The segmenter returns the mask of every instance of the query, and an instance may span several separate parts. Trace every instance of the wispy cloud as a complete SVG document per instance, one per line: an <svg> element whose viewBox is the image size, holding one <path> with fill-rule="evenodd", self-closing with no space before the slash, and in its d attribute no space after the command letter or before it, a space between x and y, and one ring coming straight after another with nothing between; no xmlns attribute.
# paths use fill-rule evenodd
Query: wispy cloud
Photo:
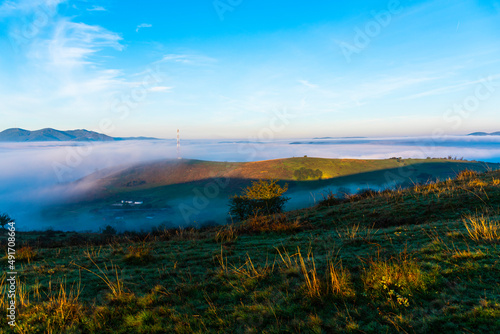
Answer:
<svg viewBox="0 0 500 334"><path fill-rule="evenodd" d="M216 62L216 59L209 57L201 55L181 54L168 54L163 56L163 58L158 62L170 62L186 64L195 65L202 65Z"/></svg>
<svg viewBox="0 0 500 334"><path fill-rule="evenodd" d="M310 83L308 80L298 80L299 83L309 88L318 88L319 86L315 84Z"/></svg>
<svg viewBox="0 0 500 334"><path fill-rule="evenodd" d="M330 82L318 84L313 84L306 80L300 80L298 81L308 89L303 93L312 98L313 103L309 105L311 111L311 115L338 112L348 109L362 106L375 99L382 99L392 94L396 94L403 90L416 85L433 81L439 79L435 76L421 76L413 75L374 77L370 80L365 77L365 82L361 84L356 80L354 81Z"/></svg>
<svg viewBox="0 0 500 334"><path fill-rule="evenodd" d="M107 65L109 55L103 56L102 51L107 49L122 50L122 37L118 34L100 26L77 22L73 22L71 18L63 17L57 12L57 8L53 8L56 12L37 35L29 39L23 39L22 57L18 57L15 65L24 69L15 76L9 77L12 86L19 89L6 87L2 93L0 99L10 96L10 102L1 104L17 112L39 110L38 115L43 115L49 105L53 115L59 114L63 117L71 115L80 116L82 112L95 113L105 108L107 96L113 91L119 90L124 85L123 72L119 69L115 69ZM15 4L11 3L2 5L2 14L9 10L16 10L16 17L24 17L25 21L33 19L33 12L36 20L36 6L21 1ZM45 1L44 3L55 4L61 1ZM9 28L11 32L19 28L14 25Z"/></svg>
<svg viewBox="0 0 500 334"><path fill-rule="evenodd" d="M142 28L151 28L152 26L152 24L145 23L141 23L143 24L138 25L136 29L136 32L140 32L138 31Z"/></svg>
<svg viewBox="0 0 500 334"><path fill-rule="evenodd" d="M463 82L458 84L454 84L429 90L416 94L411 95L403 98L400 100L408 100L435 95L441 95L461 91L473 85L479 84L485 80L483 79L477 79L479 80L474 80ZM496 74L489 77L493 80L500 79L500 74Z"/></svg>
<svg viewBox="0 0 500 334"><path fill-rule="evenodd" d="M66 0L18 0L20 1L7 0L0 5L0 17L6 17L16 15L20 13L29 13L38 12L46 14L50 11L54 10L59 4L66 2Z"/></svg>
<svg viewBox="0 0 500 334"><path fill-rule="evenodd" d="M91 8L88 8L87 11L107 11L104 7L95 5Z"/></svg>
<svg viewBox="0 0 500 334"><path fill-rule="evenodd" d="M354 101L358 105L363 104L366 100L379 99L419 84L427 83L438 79L438 77L432 76L421 76L410 74L411 75L378 78L360 85L357 85L341 93L342 96L349 96L351 101Z"/></svg>
<svg viewBox="0 0 500 334"><path fill-rule="evenodd" d="M70 67L93 64L93 62L90 58L103 48L109 47L120 50L124 47L119 42L123 39L117 34L109 31L99 26L77 23L66 20L61 20L56 23L53 36L47 40L35 43L34 48L31 53L34 57L45 54L47 62L58 67Z"/></svg>

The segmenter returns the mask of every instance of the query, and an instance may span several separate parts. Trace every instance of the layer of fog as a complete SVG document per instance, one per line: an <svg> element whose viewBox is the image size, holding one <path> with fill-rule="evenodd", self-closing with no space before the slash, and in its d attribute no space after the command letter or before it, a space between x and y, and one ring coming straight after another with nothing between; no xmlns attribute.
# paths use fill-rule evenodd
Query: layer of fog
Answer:
<svg viewBox="0 0 500 334"><path fill-rule="evenodd" d="M103 175L107 171L149 161L164 159L173 159L177 157L175 140L159 141L131 141L104 143L56 143L52 142L30 143L0 143L0 212L6 212L18 222L18 227L26 230L52 228L67 230L97 230L110 221L99 221L91 216L69 221L52 221L41 216L40 211L48 205L62 203L69 197L91 185L80 182L77 187L73 182L99 170ZM282 158L307 156L311 157L381 159L393 157L414 158L439 157L454 157L500 163L500 137L466 137L459 136L436 139L430 138L391 138L323 139L319 140L301 139L268 141L256 140L183 140L180 153L183 158L222 161L253 161ZM193 207L193 197L178 199L169 204L169 210L141 221L116 219L115 225L133 229L140 225L144 230L158 224L177 225L212 223L225 223L227 216L227 200L211 199L210 204L195 210L187 219L178 208L184 204ZM309 206L319 200L326 189L322 189L312 192L292 193L287 209ZM369 187L378 187L378 185L350 185L352 192Z"/></svg>

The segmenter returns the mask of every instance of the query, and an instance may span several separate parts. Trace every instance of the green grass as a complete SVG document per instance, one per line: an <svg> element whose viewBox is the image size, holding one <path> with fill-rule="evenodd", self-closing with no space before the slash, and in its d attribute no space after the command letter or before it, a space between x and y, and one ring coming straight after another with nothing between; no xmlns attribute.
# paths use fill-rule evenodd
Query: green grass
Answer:
<svg viewBox="0 0 500 334"><path fill-rule="evenodd" d="M334 332L402 333L491 333L500 331L500 244L496 241L470 232L474 225L487 227L486 232L495 230L500 218L500 172L489 172L391 192L375 193L368 197L354 196L345 200L266 218L257 217L245 222L204 229L164 230L153 233L113 236L56 232L18 234L18 242L30 248L24 261L17 263L20 281L18 285L18 325L14 332L23 333L49 332L60 333L326 333ZM1 279L1 308L6 308L5 275ZM9 331L6 317L0 317L0 329Z"/></svg>

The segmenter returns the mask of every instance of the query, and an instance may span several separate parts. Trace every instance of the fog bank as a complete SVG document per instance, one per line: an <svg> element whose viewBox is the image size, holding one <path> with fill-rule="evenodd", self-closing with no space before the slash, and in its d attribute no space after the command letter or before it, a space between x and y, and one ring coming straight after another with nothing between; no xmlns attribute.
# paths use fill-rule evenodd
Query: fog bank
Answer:
<svg viewBox="0 0 500 334"><path fill-rule="evenodd" d="M0 143L0 212L6 212L18 222L18 227L26 230L59 227L69 230L77 229L81 230L98 228L102 222L85 225L93 217L84 217L78 222L55 222L43 218L40 213L45 206L64 202L67 198L84 190L87 185L82 183L77 186L71 183L97 171L104 173L112 168L124 167L143 162L165 159L175 159L177 155L175 140L155 140L153 141L131 141L96 143L53 142L23 143ZM250 140L182 140L180 154L182 158L219 161L253 161L304 156L330 158L383 159L392 157L415 158L438 157L454 157L491 162L500 162L500 136L476 137L455 136L440 139L420 137L412 138L346 138L300 139L268 141ZM167 221L173 225L186 223L175 209L182 203L191 203L193 198L183 198L170 203L171 211L165 210L165 216L150 218L141 225L145 228ZM223 201L213 201L210 206L205 208L198 213L198 222L210 220L224 223L227 212L227 203ZM295 193L289 203L287 209L310 206L320 199L323 189L309 193ZM380 185L351 185L352 191L370 186L375 188ZM138 226L135 221L129 225Z"/></svg>

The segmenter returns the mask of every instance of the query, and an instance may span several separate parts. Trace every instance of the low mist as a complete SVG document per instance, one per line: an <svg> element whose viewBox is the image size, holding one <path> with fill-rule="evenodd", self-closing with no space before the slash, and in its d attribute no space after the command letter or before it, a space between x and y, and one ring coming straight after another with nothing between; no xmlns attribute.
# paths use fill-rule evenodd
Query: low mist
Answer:
<svg viewBox="0 0 500 334"><path fill-rule="evenodd" d="M135 215L124 216L107 214L108 218L93 214L74 216L51 217L42 213L46 207L61 204L94 186L90 177L83 182L74 182L97 172L101 177L118 169L145 162L177 158L176 144L175 140L152 140L91 143L57 142L17 143L0 143L0 212L7 213L16 220L18 228L22 230L43 230L49 228L64 230L87 230L96 231L110 224L119 230L149 230L158 225L173 227L190 225L199 226L206 224L225 224L228 218L228 199L219 197L210 198L208 203L193 203L198 199L193 189L193 195L171 200L166 207L152 214L139 212ZM500 136L474 137L456 136L438 140L431 138L340 138L277 140L272 142L255 140L183 140L180 154L183 158L218 161L253 161L304 156L330 158L384 159L392 157L415 158L438 157L453 157L492 162L500 162ZM291 189L287 194L291 199L286 206L288 210L310 206L322 199L322 195L329 191L337 192L334 186L323 189L295 192ZM353 193L365 188L380 189L391 185L365 184L349 184L348 189ZM195 208L189 212L179 208Z"/></svg>

